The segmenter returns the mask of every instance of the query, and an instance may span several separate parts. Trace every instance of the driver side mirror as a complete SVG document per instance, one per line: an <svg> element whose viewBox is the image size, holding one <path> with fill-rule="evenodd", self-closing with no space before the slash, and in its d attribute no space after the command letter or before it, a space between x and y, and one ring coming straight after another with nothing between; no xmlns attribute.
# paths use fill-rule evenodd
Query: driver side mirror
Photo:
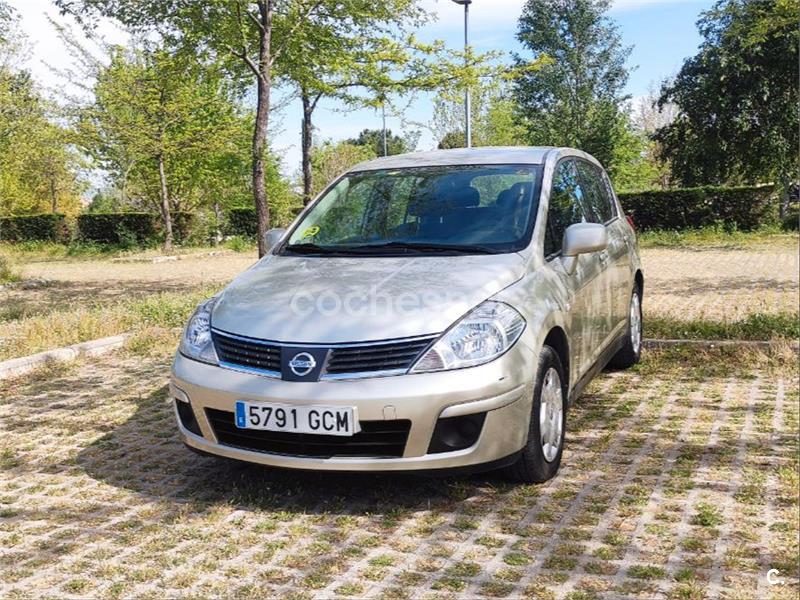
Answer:
<svg viewBox="0 0 800 600"><path fill-rule="evenodd" d="M264 238L266 251L270 250L279 242L286 232L286 229L280 228L275 228L267 231Z"/></svg>
<svg viewBox="0 0 800 600"><path fill-rule="evenodd" d="M562 248L562 261L568 273L572 274L576 270L579 255L602 251L608 247L608 238L606 228L603 224L591 223L579 223L569 226L565 231Z"/></svg>

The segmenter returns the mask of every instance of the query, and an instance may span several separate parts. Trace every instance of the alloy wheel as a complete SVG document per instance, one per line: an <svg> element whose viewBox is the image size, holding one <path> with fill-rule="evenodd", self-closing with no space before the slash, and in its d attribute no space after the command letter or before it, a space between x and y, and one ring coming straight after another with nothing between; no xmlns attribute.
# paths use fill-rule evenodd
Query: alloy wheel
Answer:
<svg viewBox="0 0 800 600"><path fill-rule="evenodd" d="M564 413L563 390L558 371L550 366L544 377L540 399L539 430L543 454L546 461L551 462L557 457L562 442L564 422Z"/></svg>

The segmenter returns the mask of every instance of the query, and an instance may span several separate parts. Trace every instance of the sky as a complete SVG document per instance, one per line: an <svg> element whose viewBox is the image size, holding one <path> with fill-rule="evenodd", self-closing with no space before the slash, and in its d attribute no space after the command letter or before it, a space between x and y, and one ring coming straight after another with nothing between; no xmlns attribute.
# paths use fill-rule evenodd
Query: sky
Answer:
<svg viewBox="0 0 800 600"><path fill-rule="evenodd" d="M700 13L711 7L715 0L615 0L609 15L619 25L624 45L633 47L628 63L631 72L626 92L635 98L645 95L650 89L677 72L684 59L694 54L701 40L696 27ZM57 97L65 82L52 70L69 68L71 59L48 20L48 16L60 22L69 21L60 16L50 0L10 0L21 16L21 25L34 48L26 64L38 82ZM470 41L478 53L493 50L512 52L522 50L515 39L517 20L525 0L473 0L470 10ZM321 102L315 114L316 139L340 140L355 137L365 128L381 128L380 114L372 109L346 112L338 102ZM272 147L283 159L283 172L292 176L299 170L301 113L298 100L289 104L274 121ZM419 38L426 41L440 39L450 46L459 47L463 46L463 8L450 0L422 0L425 7L434 12L439 18L416 32ZM420 96L407 110L405 116L408 121L428 122L433 115L429 96ZM102 36L111 42L125 42L126 35L107 21L98 28ZM423 133L418 148L425 151L436 145L429 133ZM402 130L401 119L389 117L388 126L395 132Z"/></svg>

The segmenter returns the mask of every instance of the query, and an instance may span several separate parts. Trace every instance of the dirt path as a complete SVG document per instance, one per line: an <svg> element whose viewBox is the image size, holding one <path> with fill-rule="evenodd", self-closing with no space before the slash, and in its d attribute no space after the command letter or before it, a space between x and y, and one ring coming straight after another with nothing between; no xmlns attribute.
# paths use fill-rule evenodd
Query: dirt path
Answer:
<svg viewBox="0 0 800 600"><path fill-rule="evenodd" d="M645 249L642 253L646 279L645 310L648 314L689 320L703 317L737 319L751 313L797 312L800 301L799 288L800 258L797 247L777 244L773 247L736 250L701 250ZM257 257L249 253L205 256L164 263L113 263L107 260L35 262L24 265L23 276L27 279L44 279L46 285L0 291L0 321L55 310L66 310L77 305L111 301L166 291L181 292L206 284L227 282L253 263Z"/></svg>

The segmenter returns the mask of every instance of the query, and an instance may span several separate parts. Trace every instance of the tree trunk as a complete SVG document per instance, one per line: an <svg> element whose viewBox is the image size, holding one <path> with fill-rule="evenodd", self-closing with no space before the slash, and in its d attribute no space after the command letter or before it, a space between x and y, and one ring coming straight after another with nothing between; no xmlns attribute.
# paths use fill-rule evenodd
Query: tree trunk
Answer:
<svg viewBox="0 0 800 600"><path fill-rule="evenodd" d="M215 246L219 245L222 240L222 234L220 226L222 219L222 212L218 200L214 200L213 209L215 221L214 229L213 244Z"/></svg>
<svg viewBox="0 0 800 600"><path fill-rule="evenodd" d="M57 192L55 178L53 174L51 174L50 181L51 208L52 208L51 212L56 215L57 209Z"/></svg>
<svg viewBox="0 0 800 600"><path fill-rule="evenodd" d="M301 89L301 95L303 110L302 131L301 135L302 139L302 163L303 185L303 201L304 205L308 205L312 198L312 191L313 179L311 161L312 131L313 133L312 121L313 105L306 89Z"/></svg>
<svg viewBox="0 0 800 600"><path fill-rule="evenodd" d="M260 0L258 4L260 21L259 34L259 55L257 85L257 99L255 123L252 145L253 162L252 173L252 181L258 228L258 245L259 257L266 255L265 235L269 227L269 211L268 200L264 176L264 158L269 120L271 81L271 40L274 0Z"/></svg>
<svg viewBox="0 0 800 600"><path fill-rule="evenodd" d="M172 224L167 184L164 163L163 154L159 154L158 160L159 166L160 189L161 203L161 213L165 231L164 248L165 253L172 250L173 237Z"/></svg>

